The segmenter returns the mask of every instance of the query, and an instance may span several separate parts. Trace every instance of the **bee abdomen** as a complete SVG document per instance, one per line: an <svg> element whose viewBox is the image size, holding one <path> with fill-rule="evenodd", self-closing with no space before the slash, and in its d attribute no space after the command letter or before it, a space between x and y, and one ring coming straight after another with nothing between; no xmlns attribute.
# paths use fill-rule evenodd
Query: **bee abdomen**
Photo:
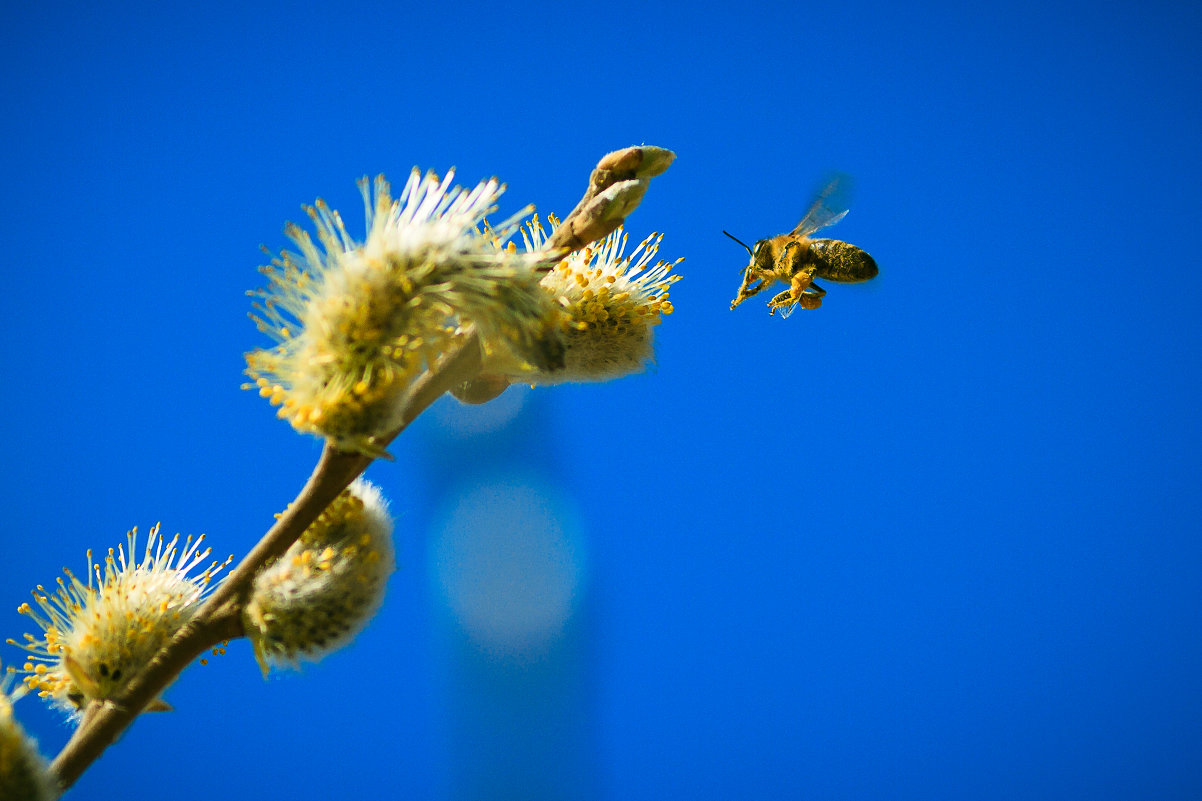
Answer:
<svg viewBox="0 0 1202 801"><path fill-rule="evenodd" d="M875 277L879 271L874 259L865 251L846 242L830 239L815 239L810 242L810 258L815 265L817 277L837 282L848 283L867 281Z"/></svg>

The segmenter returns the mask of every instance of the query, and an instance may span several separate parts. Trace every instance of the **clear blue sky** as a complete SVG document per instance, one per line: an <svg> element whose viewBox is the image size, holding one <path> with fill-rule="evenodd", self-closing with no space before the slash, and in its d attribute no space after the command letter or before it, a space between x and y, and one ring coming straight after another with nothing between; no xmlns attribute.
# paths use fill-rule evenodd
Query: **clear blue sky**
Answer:
<svg viewBox="0 0 1202 801"><path fill-rule="evenodd" d="M628 223L633 237L665 231L662 255L687 257L650 373L616 382L507 394L508 424L442 405L393 446L397 461L370 468L397 511L398 571L382 614L354 646L303 672L263 682L244 641L168 691L176 712L144 718L76 786L75 799L343 798L464 799L1181 799L1202 797L1202 603L1199 224L1202 24L1185 4L1052 2L968 10L963 4L639 4L581 6L387 4L127 6L9 3L0 14L0 243L3 247L3 541L0 618L7 637L29 630L16 604L135 525L208 535L218 552L243 554L299 487L319 452L240 386L243 352L266 343L246 317L262 253L287 245L281 226L320 194L361 233L356 177L383 172L399 184L413 165L508 181L502 215L533 201L542 212L567 212L603 152L644 141L679 153ZM872 252L882 273L870 286L831 287L823 309L771 320L758 299L729 312L745 255L721 230L750 240L790 230L829 170L856 176L852 213L831 232ZM50 753L68 736L58 716L28 698L16 710Z"/></svg>

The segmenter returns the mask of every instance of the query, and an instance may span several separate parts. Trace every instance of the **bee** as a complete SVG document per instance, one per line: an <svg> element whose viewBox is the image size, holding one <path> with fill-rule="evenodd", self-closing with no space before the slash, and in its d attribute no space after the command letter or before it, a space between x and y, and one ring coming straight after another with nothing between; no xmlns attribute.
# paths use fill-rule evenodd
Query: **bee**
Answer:
<svg viewBox="0 0 1202 801"><path fill-rule="evenodd" d="M826 291L813 280L817 278L843 283L855 283L870 280L878 274L878 267L870 254L855 246L835 239L814 239L809 236L822 228L835 224L848 213L841 201L846 193L846 180L836 176L819 193L806 214L790 233L760 240L751 247L727 232L722 231L749 251L750 263L744 268L742 283L731 305L731 310L777 281L789 284L789 288L774 296L768 304L771 315L780 309L783 318L789 316L796 307L815 309L821 306Z"/></svg>

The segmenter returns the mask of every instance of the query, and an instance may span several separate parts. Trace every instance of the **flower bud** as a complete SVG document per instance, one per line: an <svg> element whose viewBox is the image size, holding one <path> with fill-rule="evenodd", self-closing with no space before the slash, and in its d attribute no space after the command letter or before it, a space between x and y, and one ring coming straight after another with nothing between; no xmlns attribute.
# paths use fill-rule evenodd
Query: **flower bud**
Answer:
<svg viewBox="0 0 1202 801"><path fill-rule="evenodd" d="M477 376L451 388L450 394L464 404L476 405L485 403L494 399L504 392L511 384L510 380L504 376L492 374L482 374Z"/></svg>
<svg viewBox="0 0 1202 801"><path fill-rule="evenodd" d="M348 643L367 623L382 603L387 580L394 569L392 522L378 488L359 478L340 494L281 557L263 569L255 578L251 598L243 611L243 624L265 676L273 663L298 666L301 659L314 661Z"/></svg>
<svg viewBox="0 0 1202 801"><path fill-rule="evenodd" d="M659 147L644 145L625 148L609 153L598 162L597 169L610 171L623 175L629 174L633 177L646 178L658 176L668 169L675 158L675 152Z"/></svg>

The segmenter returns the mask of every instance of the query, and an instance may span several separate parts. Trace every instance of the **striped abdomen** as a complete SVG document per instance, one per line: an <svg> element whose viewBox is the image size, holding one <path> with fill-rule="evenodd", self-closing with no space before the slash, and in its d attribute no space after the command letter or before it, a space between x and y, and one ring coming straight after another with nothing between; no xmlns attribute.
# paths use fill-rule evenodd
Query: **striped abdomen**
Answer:
<svg viewBox="0 0 1202 801"><path fill-rule="evenodd" d="M852 283L870 280L878 274L878 267L870 255L858 247L842 241L831 239L811 239L809 245L809 263L816 265L816 277L843 283Z"/></svg>

